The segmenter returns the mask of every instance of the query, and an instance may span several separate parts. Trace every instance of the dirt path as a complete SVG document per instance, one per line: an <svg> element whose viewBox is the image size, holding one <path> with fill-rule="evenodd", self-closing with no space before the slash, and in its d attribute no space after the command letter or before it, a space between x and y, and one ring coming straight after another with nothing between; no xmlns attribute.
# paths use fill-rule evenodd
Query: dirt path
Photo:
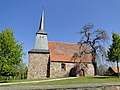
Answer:
<svg viewBox="0 0 120 90"><path fill-rule="evenodd" d="M22 82L18 82L6 83L0 83L0 86L8 85L21 84L27 84L32 83L45 82L53 81L64 80L78 78L76 77L70 77L68 78L60 78L47 80L34 81L30 81Z"/></svg>

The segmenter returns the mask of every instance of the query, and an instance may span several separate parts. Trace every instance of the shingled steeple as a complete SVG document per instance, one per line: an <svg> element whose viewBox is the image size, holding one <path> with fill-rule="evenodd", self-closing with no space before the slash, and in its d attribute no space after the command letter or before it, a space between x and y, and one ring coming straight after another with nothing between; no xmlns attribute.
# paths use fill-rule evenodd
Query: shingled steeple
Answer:
<svg viewBox="0 0 120 90"><path fill-rule="evenodd" d="M42 8L42 12L40 24L38 32L35 34L48 34L45 32L44 25L44 8Z"/></svg>
<svg viewBox="0 0 120 90"><path fill-rule="evenodd" d="M44 25L44 8L42 8L42 13L41 17L40 24L38 31L36 33L36 38L34 48L30 51L28 52L41 52L39 53L43 52L46 53L44 52L49 52L48 46L47 33L45 32Z"/></svg>

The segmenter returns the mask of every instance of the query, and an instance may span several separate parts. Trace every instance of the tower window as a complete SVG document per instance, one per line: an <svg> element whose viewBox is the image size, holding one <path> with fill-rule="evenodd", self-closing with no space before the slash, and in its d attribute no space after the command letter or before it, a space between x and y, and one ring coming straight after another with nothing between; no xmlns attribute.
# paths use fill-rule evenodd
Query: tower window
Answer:
<svg viewBox="0 0 120 90"><path fill-rule="evenodd" d="M61 68L62 70L66 70L66 64L65 63L61 63Z"/></svg>

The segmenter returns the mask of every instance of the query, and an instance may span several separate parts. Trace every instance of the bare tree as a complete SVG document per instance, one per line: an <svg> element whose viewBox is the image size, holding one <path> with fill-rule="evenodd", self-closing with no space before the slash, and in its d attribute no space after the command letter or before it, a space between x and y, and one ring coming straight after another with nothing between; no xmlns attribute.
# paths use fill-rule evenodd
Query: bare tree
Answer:
<svg viewBox="0 0 120 90"><path fill-rule="evenodd" d="M84 50L81 51L79 55L77 54L76 53L76 57L80 57L84 55L82 54L91 54L92 56L92 63L94 67L94 74L97 75L97 61L96 61L99 55L97 54L99 53L105 56L106 58L107 56L106 51L103 45L103 43L107 42L106 43L109 41L109 37L105 30L99 29L94 29L94 25L92 24L88 24L84 26L83 26L82 30L79 32L78 33L80 34L81 38L80 42L78 43L80 46L81 47L83 45L87 45L89 49L89 50L84 49ZM84 56L85 58L85 55Z"/></svg>

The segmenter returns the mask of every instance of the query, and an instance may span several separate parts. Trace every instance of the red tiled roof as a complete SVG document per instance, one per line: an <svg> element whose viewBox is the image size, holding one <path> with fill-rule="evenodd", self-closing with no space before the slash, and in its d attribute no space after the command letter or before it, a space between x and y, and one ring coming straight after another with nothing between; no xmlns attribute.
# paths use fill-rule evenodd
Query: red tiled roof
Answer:
<svg viewBox="0 0 120 90"><path fill-rule="evenodd" d="M50 59L51 61L60 62L74 62L74 60L72 58L74 54L75 53L79 53L79 45L77 44L64 43L60 42L49 42L48 44L50 51ZM86 62L90 62L91 64L92 58L90 53L86 58L83 58L75 60L75 62L81 62L79 61ZM85 46L84 44L85 48L87 48L86 45Z"/></svg>

